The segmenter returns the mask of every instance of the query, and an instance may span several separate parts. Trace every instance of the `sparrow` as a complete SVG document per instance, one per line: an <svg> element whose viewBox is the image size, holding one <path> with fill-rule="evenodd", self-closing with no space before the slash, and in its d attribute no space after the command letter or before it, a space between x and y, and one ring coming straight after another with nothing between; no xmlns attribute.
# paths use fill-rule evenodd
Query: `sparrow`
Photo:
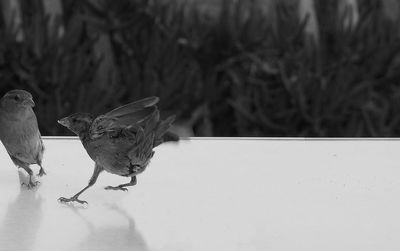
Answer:
<svg viewBox="0 0 400 251"><path fill-rule="evenodd" d="M103 115L95 117L87 113L76 113L57 121L74 133L79 136L80 140L90 157L95 163L94 171L87 186L70 198L60 197L59 201L64 203L69 202L77 202L82 204L87 202L78 198L81 194L95 183L100 173L105 170L110 173L126 177L131 177L130 182L116 186L108 186L104 188L107 190L120 190L127 191L126 187L136 185L137 181L136 176L145 170L154 154L153 148L164 142L171 141L178 141L179 137L172 133L168 132L176 116L171 116L161 121L159 111L156 105L159 101L159 97L149 97L144 99L119 107Z"/></svg>
<svg viewBox="0 0 400 251"><path fill-rule="evenodd" d="M32 180L33 171L30 167L31 164L36 164L40 166L40 170L37 176L44 176L46 173L42 166L42 161L44 149L44 146L38 126L37 118L32 108L36 106L30 93L24 90L11 90L2 97L0 101L0 138L11 159L16 166L25 170L29 175L29 184L21 183L29 188L34 188L39 183L38 181L34 182Z"/></svg>

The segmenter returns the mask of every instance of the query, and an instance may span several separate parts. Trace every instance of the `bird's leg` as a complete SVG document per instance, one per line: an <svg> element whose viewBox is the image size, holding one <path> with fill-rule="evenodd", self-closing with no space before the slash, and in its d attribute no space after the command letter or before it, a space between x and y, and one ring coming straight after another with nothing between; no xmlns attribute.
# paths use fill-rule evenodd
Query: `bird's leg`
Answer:
<svg viewBox="0 0 400 251"><path fill-rule="evenodd" d="M46 175L46 173L41 164L39 164L40 168L38 175L38 176L42 177L40 176Z"/></svg>
<svg viewBox="0 0 400 251"><path fill-rule="evenodd" d="M22 168L28 173L29 177L29 182L28 184L24 183L20 184L22 185L26 185L28 189L31 189L37 186L40 182L38 181L33 182L32 180L33 172L29 166L30 165L21 165L20 167Z"/></svg>
<svg viewBox="0 0 400 251"><path fill-rule="evenodd" d="M103 168L96 164L92 176L89 181L88 185L76 194L70 198L60 197L58 200L63 203L76 201L77 202L81 204L88 204L86 201L80 200L78 198L83 192L93 185L94 185L99 175L103 169Z"/></svg>
<svg viewBox="0 0 400 251"><path fill-rule="evenodd" d="M133 186L137 184L137 181L136 176L132 176L134 177L131 177L131 181L129 183L123 184L113 187L114 186L108 186L104 188L107 190L117 190L128 191L128 189L124 187L129 186Z"/></svg>
<svg viewBox="0 0 400 251"><path fill-rule="evenodd" d="M89 184L79 192L73 196L69 198L62 197L61 196L58 200L63 203L71 202L75 201L81 204L88 204L87 201L85 201L78 199L79 195L89 188L89 187L93 185L95 183L91 184L89 181Z"/></svg>

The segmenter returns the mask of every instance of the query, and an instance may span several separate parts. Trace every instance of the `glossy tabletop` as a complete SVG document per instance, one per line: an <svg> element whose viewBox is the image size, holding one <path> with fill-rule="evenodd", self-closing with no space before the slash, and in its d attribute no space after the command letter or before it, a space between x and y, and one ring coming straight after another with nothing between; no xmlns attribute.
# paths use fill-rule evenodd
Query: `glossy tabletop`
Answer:
<svg viewBox="0 0 400 251"><path fill-rule="evenodd" d="M180 250L336 250L400 250L400 140L331 140L279 139L203 139L195 138L182 141L178 144L166 144L159 146L147 170L138 177L138 183L127 192L103 190L104 186L125 183L129 179L103 172L94 186L81 195L81 199L89 201L89 205L63 204L56 200L61 196L70 197L86 185L93 171L93 164L77 138L44 138L45 148L44 167L48 175L38 179L41 183L37 189L28 190L19 184L27 178L23 170L18 171L9 158L4 148L0 147L0 250L152 250L157 251ZM32 166L37 174L37 166Z"/></svg>

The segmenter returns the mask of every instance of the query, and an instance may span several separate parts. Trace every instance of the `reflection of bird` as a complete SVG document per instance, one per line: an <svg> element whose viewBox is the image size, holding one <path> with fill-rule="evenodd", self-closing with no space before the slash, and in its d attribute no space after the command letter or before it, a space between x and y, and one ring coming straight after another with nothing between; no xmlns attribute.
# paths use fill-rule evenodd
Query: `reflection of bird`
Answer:
<svg viewBox="0 0 400 251"><path fill-rule="evenodd" d="M79 195L95 183L99 174L104 170L114 174L127 177L131 177L131 182L114 187L109 186L105 189L118 190L128 190L124 187L136 185L136 175L144 171L151 159L154 153L153 148L167 141L177 141L178 137L174 134L167 132L174 120L174 116L169 117L165 120L160 120L159 116L159 112L156 106L158 99L157 97L150 97L126 105L115 109L105 114L95 118L89 114L77 113L64 118L58 121L62 125L66 127L79 136L83 145L91 158L95 161L95 167L94 172L87 186L71 198L60 198L60 202L66 202L75 201L81 203L88 203L78 199Z"/></svg>
<svg viewBox="0 0 400 251"><path fill-rule="evenodd" d="M72 209L86 224L89 229L89 233L74 249L78 251L81 250L95 250L99 251L104 250L125 250L148 251L149 249L147 244L131 215L116 205L110 205L107 211L112 211L116 213L112 216L112 224L106 224L98 227L98 221L95 225L86 217L80 214L80 209L73 207ZM118 218L122 218L123 222L127 222L127 224L116 224L116 220L118 223Z"/></svg>
<svg viewBox="0 0 400 251"><path fill-rule="evenodd" d="M22 90L13 90L6 93L0 100L0 138L15 165L25 170L29 174L30 178L27 187L32 188L36 186L37 182L32 182L32 177L33 173L29 166L32 164L38 164L40 167L39 176L45 175L45 172L41 165L43 155L44 147L38 127L38 123L32 108L35 105L33 101L32 96L29 92Z"/></svg>
<svg viewBox="0 0 400 251"><path fill-rule="evenodd" d="M9 251L14 250L23 250L25 251L32 250L35 245L37 234L40 228L43 214L42 209L42 198L36 194L36 190L21 190L16 199L8 207L3 220L0 226L0 250L5 250Z"/></svg>

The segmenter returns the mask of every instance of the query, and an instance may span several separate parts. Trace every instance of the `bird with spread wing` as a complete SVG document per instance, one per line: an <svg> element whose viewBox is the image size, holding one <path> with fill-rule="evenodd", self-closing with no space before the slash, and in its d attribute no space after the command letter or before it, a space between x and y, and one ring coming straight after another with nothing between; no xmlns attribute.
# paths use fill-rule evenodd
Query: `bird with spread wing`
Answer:
<svg viewBox="0 0 400 251"><path fill-rule="evenodd" d="M119 107L103 115L96 117L86 113L76 113L59 120L58 123L66 127L79 137L88 154L95 163L94 171L88 185L79 192L70 198L59 197L59 202L69 202L88 203L78 198L81 194L95 183L100 173L104 170L110 173L131 178L130 182L116 186L108 186L104 189L113 190L122 190L127 191L126 187L135 185L137 181L136 176L144 171L152 158L154 153L153 148L164 142L171 141L178 141L179 139L177 135L168 132L176 116L171 116L164 120L160 119L159 111L156 105L159 101L158 97L150 97Z"/></svg>

